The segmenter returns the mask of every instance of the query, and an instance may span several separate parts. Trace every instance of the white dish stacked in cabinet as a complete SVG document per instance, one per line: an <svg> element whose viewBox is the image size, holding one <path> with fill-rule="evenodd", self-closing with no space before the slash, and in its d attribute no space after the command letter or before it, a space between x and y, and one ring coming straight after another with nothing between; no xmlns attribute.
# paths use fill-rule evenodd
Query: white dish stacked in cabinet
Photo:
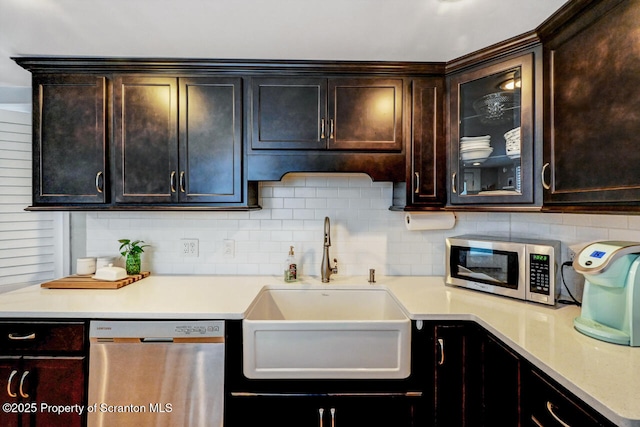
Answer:
<svg viewBox="0 0 640 427"><path fill-rule="evenodd" d="M462 137L460 140L460 156L462 161L469 162L482 163L490 156L494 149L490 145L491 135L484 135L486 136L468 137Z"/></svg>

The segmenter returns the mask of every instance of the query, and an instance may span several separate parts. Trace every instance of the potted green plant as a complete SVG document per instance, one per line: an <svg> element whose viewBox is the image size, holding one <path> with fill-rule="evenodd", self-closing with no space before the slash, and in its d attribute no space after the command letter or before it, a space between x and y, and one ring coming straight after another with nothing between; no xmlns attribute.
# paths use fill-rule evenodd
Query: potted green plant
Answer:
<svg viewBox="0 0 640 427"><path fill-rule="evenodd" d="M144 251L144 248L150 246L143 243L146 243L141 240L132 241L128 239L121 239L117 241L121 244L119 249L122 256L125 257L125 268L128 275L140 274L141 262L141 255Z"/></svg>

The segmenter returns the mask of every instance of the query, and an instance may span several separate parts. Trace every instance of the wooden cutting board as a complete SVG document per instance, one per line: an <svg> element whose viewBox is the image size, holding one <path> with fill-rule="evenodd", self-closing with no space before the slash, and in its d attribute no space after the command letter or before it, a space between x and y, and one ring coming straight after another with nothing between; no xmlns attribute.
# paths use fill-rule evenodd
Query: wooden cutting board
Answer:
<svg viewBox="0 0 640 427"><path fill-rule="evenodd" d="M53 289L117 289L140 280L150 275L150 272L142 272L137 275L131 275L123 279L115 281L109 281L94 279L89 276L85 276L73 275L47 282L41 284L41 287Z"/></svg>

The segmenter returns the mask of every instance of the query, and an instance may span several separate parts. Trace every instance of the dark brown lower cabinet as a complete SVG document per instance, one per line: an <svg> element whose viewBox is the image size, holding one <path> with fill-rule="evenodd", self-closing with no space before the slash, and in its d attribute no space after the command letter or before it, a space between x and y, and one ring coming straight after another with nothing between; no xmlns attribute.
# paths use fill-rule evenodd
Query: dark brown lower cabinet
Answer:
<svg viewBox="0 0 640 427"><path fill-rule="evenodd" d="M433 335L434 396L432 404L433 421L427 425L438 427L516 426L520 426L520 358L498 340L474 323L462 321L458 322L440 322L431 324Z"/></svg>
<svg viewBox="0 0 640 427"><path fill-rule="evenodd" d="M389 427L541 427L614 427L613 423L533 366L499 339L473 321L414 321L412 331L412 375L407 381L304 381L248 380L240 375L242 357L238 357L239 344L231 334L227 338L227 352L225 427L242 427L258 425L276 425L280 427L342 427L346 426ZM228 329L240 333L239 323L227 322ZM238 395L233 391L250 390L256 393ZM372 391L366 395L347 395L356 390L360 392ZM331 390L341 395L329 395L326 390ZM403 393L412 389L419 393ZM383 394L382 388L392 393Z"/></svg>
<svg viewBox="0 0 640 427"><path fill-rule="evenodd" d="M86 364L84 326L83 322L36 322L9 321L0 323L0 387L2 409L0 413L0 425L4 427L19 426L31 426L64 427L83 426L86 422L86 410L80 414L79 407L86 408L85 378ZM76 409L75 411L61 412L56 409L63 406Z"/></svg>
<svg viewBox="0 0 640 427"><path fill-rule="evenodd" d="M227 410L233 412L233 419L225 422L225 426L232 427L243 427L255 425L276 425L280 427L353 427L357 426L378 427L407 427L418 425L414 419L414 415L420 403L418 397L368 396L347 396L339 397L280 395L282 396L260 396L235 398L232 402L227 404Z"/></svg>
<svg viewBox="0 0 640 427"><path fill-rule="evenodd" d="M479 333L473 324L465 322L448 323L433 325L434 373L433 423L434 427L473 426L478 425L481 407L480 390L480 352Z"/></svg>
<svg viewBox="0 0 640 427"><path fill-rule="evenodd" d="M550 379L535 369L529 369L524 374L524 392L522 425L536 427L542 426L549 427L579 426L584 427L611 427L615 426L583 402Z"/></svg>
<svg viewBox="0 0 640 427"><path fill-rule="evenodd" d="M430 390L422 387L431 381L432 371L428 370L431 354L427 354L429 330L425 327L417 328L415 320L412 325L412 373L407 379L248 379L242 373L242 332L241 321L228 321L226 322L225 361L225 427L273 426L284 427L425 427L431 425L431 415L424 402L432 396ZM376 351L372 348L366 351Z"/></svg>
<svg viewBox="0 0 640 427"><path fill-rule="evenodd" d="M84 357L26 357L20 358L0 358L0 374L2 379L0 384L3 394L2 402L4 406L0 414L0 423L3 427L18 426L31 426L64 427L83 426L85 417L84 412L80 415L79 408L85 408L84 391ZM59 407L74 408L78 410L71 412L58 412Z"/></svg>
<svg viewBox="0 0 640 427"><path fill-rule="evenodd" d="M521 396L520 365L521 361L519 357L496 339L488 335L483 341L482 346L482 398L483 406L482 415L483 425L488 426L518 426L520 418Z"/></svg>

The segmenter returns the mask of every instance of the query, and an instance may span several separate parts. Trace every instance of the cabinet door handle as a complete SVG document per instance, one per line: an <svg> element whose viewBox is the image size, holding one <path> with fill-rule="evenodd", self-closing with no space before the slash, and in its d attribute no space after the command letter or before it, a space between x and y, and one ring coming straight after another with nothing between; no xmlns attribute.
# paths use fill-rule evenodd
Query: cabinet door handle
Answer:
<svg viewBox="0 0 640 427"><path fill-rule="evenodd" d="M25 393L24 390L24 381L30 372L30 371L26 370L28 371L24 371L21 378L19 386L19 392L21 397L24 398L28 398L29 396L29 394Z"/></svg>
<svg viewBox="0 0 640 427"><path fill-rule="evenodd" d="M420 175L418 172L414 172L415 178L415 188L414 192L415 194L419 194L420 190Z"/></svg>
<svg viewBox="0 0 640 427"><path fill-rule="evenodd" d="M533 415L531 415L531 421L536 425L534 426L540 427L544 427L544 425Z"/></svg>
<svg viewBox="0 0 640 427"><path fill-rule="evenodd" d="M571 426L562 420L554 411L555 405L554 405L549 401L547 401L546 406L548 411L554 419L564 427L571 427Z"/></svg>
<svg viewBox="0 0 640 427"><path fill-rule="evenodd" d="M548 162L544 164L544 165L541 172L541 177L542 185L545 190L549 190L551 188L550 184L545 181L545 172L550 165Z"/></svg>
<svg viewBox="0 0 640 427"><path fill-rule="evenodd" d="M11 340L34 340L36 337L36 333L35 332L28 334L24 335L20 335L12 333L8 333L8 338Z"/></svg>
<svg viewBox="0 0 640 427"><path fill-rule="evenodd" d="M330 132L329 139L334 139L334 119L330 119Z"/></svg>
<svg viewBox="0 0 640 427"><path fill-rule="evenodd" d="M323 427L323 420L324 410L323 408L319 408L318 410L319 416L319 427Z"/></svg>
<svg viewBox="0 0 640 427"><path fill-rule="evenodd" d="M439 338L437 339L437 340L440 357L438 361L438 365L443 365L445 362L444 340L445 339Z"/></svg>
<svg viewBox="0 0 640 427"><path fill-rule="evenodd" d="M170 175L170 187L171 193L175 193L176 192L175 183L175 178L176 172L174 171L172 171Z"/></svg>
<svg viewBox="0 0 640 427"><path fill-rule="evenodd" d="M100 171L96 174L95 181L95 187L97 192L99 193L103 193L103 187L101 184L103 173L104 172Z"/></svg>
<svg viewBox="0 0 640 427"><path fill-rule="evenodd" d="M11 387L12 381L14 376L18 373L17 370L13 370L10 374L7 383L7 392L8 396L13 398L18 396L17 395L17 394L11 392Z"/></svg>
<svg viewBox="0 0 640 427"><path fill-rule="evenodd" d="M335 427L335 419L336 409L334 408L330 408L331 420L331 427Z"/></svg>
<svg viewBox="0 0 640 427"><path fill-rule="evenodd" d="M456 183L456 177L457 173L455 171L452 175L452 182L451 180L452 192L453 194L457 194Z"/></svg>
<svg viewBox="0 0 640 427"><path fill-rule="evenodd" d="M321 130L320 139L322 139L322 140L326 138L325 131L325 118L322 118L321 121Z"/></svg>
<svg viewBox="0 0 640 427"><path fill-rule="evenodd" d="M183 193L185 193L185 172L183 171L181 171L180 176L180 184L179 182L180 187L180 191Z"/></svg>

